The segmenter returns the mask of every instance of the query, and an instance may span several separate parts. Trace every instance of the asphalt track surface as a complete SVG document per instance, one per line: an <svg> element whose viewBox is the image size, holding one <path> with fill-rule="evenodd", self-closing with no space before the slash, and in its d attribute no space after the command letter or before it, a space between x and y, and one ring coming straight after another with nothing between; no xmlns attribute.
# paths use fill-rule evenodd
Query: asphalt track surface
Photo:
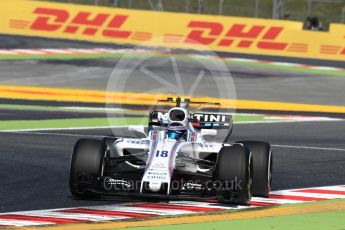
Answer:
<svg viewBox="0 0 345 230"><path fill-rule="evenodd" d="M104 135L110 135L111 130L73 130L0 133L0 212L93 205L110 204L128 201L123 199L112 198L90 201L74 199L68 191L68 183L69 163L72 149L74 144L79 138L88 137L100 138ZM316 186L345 184L345 121L325 121L318 122L273 123L259 124L242 124L236 125L233 133L232 140L262 140L270 142L273 146L274 158L273 190ZM345 79L341 77L322 76L271 70L257 70L240 66L229 66L236 85L238 99L244 99L284 101L289 102L340 105L344 105L344 93ZM104 60L43 61L6 61L0 62L0 84L60 87L64 87L105 90L108 78L117 60ZM187 76L197 73L193 66L185 62L181 62ZM169 75L170 70L163 66L152 70ZM136 81L127 87L133 89L142 86L144 82ZM38 115L30 114L25 120ZM12 114L4 115L10 118Z"/></svg>
<svg viewBox="0 0 345 230"><path fill-rule="evenodd" d="M113 204L130 200L107 197L102 200L89 201L76 199L71 196L68 189L68 183L69 163L72 149L75 142L80 138L99 138L104 135L111 135L111 130L104 130L44 131L17 133L0 133L1 144L0 149L0 175L1 179L0 196L1 212L18 211L40 209L109 204ZM345 184L345 144L344 140L345 126L345 121L332 121L330 122L305 122L261 124L240 124L235 126L232 140L258 140L269 141L274 147L273 190L329 185Z"/></svg>

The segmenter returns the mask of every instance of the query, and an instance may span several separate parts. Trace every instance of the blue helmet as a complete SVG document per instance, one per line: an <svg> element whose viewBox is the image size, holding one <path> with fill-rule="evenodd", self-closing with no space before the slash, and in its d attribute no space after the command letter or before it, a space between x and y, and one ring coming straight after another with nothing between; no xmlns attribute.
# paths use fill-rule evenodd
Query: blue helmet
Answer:
<svg viewBox="0 0 345 230"><path fill-rule="evenodd" d="M183 137L184 137L187 131L186 127L183 125L179 123L172 123L168 125L167 130L167 134L169 139L173 139L178 140Z"/></svg>

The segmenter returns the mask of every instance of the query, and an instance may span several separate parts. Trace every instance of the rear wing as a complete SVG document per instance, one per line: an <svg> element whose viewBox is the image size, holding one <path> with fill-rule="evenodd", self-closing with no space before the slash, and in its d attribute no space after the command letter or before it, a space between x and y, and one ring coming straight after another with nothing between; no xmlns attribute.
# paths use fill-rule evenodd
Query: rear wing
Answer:
<svg viewBox="0 0 345 230"><path fill-rule="evenodd" d="M193 113L191 117L190 121L195 129L230 129L232 126L233 121L232 120L232 115L227 114L223 114L199 113Z"/></svg>
<svg viewBox="0 0 345 230"><path fill-rule="evenodd" d="M233 123L232 119L232 115L215 113L214 114L210 113L195 113L189 115L189 120L195 129L231 129ZM165 116L164 117L165 113L164 111L152 111L149 115L149 127L156 126L164 127L168 125L168 121Z"/></svg>

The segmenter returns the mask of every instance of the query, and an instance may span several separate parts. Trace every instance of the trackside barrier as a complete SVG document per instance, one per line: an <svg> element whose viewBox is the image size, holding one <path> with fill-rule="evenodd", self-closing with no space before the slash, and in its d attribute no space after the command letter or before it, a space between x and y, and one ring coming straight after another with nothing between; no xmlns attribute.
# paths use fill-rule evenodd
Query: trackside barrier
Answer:
<svg viewBox="0 0 345 230"><path fill-rule="evenodd" d="M192 49L201 49L200 43L215 51L255 54L309 58L329 59L345 61L345 25L339 24L331 24L329 32L318 32L302 30L302 22L231 17L200 15L177 13L168 13L110 8L46 2L15 0L1 2L0 12L1 17L0 24L1 34L36 36L111 43L136 45L152 39L156 41L149 44L171 48Z"/></svg>

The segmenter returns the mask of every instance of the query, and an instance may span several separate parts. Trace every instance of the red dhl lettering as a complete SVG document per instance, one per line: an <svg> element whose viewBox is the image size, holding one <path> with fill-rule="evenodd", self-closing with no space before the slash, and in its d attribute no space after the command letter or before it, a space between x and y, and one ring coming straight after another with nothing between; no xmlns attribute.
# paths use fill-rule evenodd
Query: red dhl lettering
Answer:
<svg viewBox="0 0 345 230"><path fill-rule="evenodd" d="M98 27L101 27L109 17L109 14L104 14L100 13L92 17L91 13L87 12L79 12L74 18L71 23L74 25L70 25L65 28L64 32L71 33L76 33L79 29L82 26L86 26L86 27L82 33L88 35L93 35L98 32Z"/></svg>
<svg viewBox="0 0 345 230"><path fill-rule="evenodd" d="M344 48L341 53L343 55L345 55L345 48Z"/></svg>
<svg viewBox="0 0 345 230"><path fill-rule="evenodd" d="M123 15L117 15L113 17L113 18L107 26L107 27L108 28L103 31L103 35L107 37L112 37L117 38L115 37L122 38L127 38L130 36L131 32L128 31L114 30L110 28L119 28L124 24L128 17L129 16Z"/></svg>
<svg viewBox="0 0 345 230"><path fill-rule="evenodd" d="M206 45L213 43L219 36L222 33L223 29L223 25L219 23L206 22L192 21L188 24L189 29L190 28L199 28L199 30L192 30L188 36L187 37L186 42L188 43L192 43L197 42ZM204 32L205 33L205 29L207 33L208 32L207 36L203 36Z"/></svg>
<svg viewBox="0 0 345 230"><path fill-rule="evenodd" d="M90 12L85 12L83 11L71 16L67 10L59 9L43 8L39 7L34 10L34 14L38 15L32 24L30 28L33 30L46 31L56 31L60 30L65 33L73 33L71 34L80 33L86 35L94 35L101 30L102 35L106 37L115 38L127 38L131 35L131 31L120 30L128 18L128 15L114 15L103 13L94 14ZM105 24L107 28L102 28ZM71 22L67 21L71 20Z"/></svg>
<svg viewBox="0 0 345 230"><path fill-rule="evenodd" d="M199 43L205 45L209 45L214 44L225 47L234 45L234 42L237 41L235 44L238 47L243 48L247 48L251 47L254 43L260 49L283 50L287 47L287 43L278 42L274 41L280 34L284 28L282 27L267 26L261 25L254 25L250 26L243 24L233 24L227 31L223 37L224 28L221 23L211 22L195 21L191 21L186 27L193 29L187 36L185 43Z"/></svg>
<svg viewBox="0 0 345 230"><path fill-rule="evenodd" d="M64 10L54 9L41 8L37 8L36 10L35 8L34 14L38 14L42 15L38 17L37 18L33 23L31 26L31 29L36 30L54 31L58 29L63 25L61 24L67 21L69 17L69 13L68 12Z"/></svg>

